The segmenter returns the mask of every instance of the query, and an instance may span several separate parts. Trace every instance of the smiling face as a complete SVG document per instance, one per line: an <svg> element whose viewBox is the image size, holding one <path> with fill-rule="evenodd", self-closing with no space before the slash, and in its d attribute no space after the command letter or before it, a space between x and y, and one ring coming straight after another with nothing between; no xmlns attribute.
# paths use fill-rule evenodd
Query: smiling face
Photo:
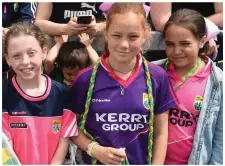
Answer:
<svg viewBox="0 0 225 166"><path fill-rule="evenodd" d="M138 15L134 13L129 12L125 14L115 14L112 16L112 20L107 31L105 35L106 41L108 41L108 49L111 57L117 61L124 62L129 62L139 53L141 46L142 42L144 39L144 30L141 15Z"/></svg>
<svg viewBox="0 0 225 166"><path fill-rule="evenodd" d="M35 78L36 76L41 75L41 68L42 62L45 58L47 53L47 49L42 49L37 39L34 37L30 35L21 35L17 37L13 37L9 39L8 45L6 58L8 65L10 65L14 71L17 75L18 78L24 80L29 80Z"/></svg>
<svg viewBox="0 0 225 166"><path fill-rule="evenodd" d="M168 27L165 32L166 52L166 54L169 60L174 63L175 67L182 68L192 68L195 64L197 60L199 51L200 41L193 35L191 31L187 29L182 26L173 24Z"/></svg>

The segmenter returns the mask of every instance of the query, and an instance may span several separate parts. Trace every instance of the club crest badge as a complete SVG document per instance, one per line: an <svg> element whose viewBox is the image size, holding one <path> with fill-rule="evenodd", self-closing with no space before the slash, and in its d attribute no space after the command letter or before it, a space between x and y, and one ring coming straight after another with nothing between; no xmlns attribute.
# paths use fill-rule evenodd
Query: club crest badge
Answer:
<svg viewBox="0 0 225 166"><path fill-rule="evenodd" d="M57 120L54 120L52 123L52 129L53 133L58 133L60 131L61 125L61 121Z"/></svg>
<svg viewBox="0 0 225 166"><path fill-rule="evenodd" d="M149 98L147 93L143 93L143 104L146 109L150 109Z"/></svg>
<svg viewBox="0 0 225 166"><path fill-rule="evenodd" d="M198 96L198 94L195 98L194 102L194 106L195 110L200 111L202 106L203 98L202 96Z"/></svg>

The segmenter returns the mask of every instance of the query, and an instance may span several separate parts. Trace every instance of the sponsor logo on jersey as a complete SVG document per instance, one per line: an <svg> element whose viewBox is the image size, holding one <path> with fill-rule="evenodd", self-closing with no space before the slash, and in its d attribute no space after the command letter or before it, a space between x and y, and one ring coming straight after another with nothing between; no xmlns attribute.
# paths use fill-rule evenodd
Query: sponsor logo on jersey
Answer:
<svg viewBox="0 0 225 166"><path fill-rule="evenodd" d="M143 104L146 109L150 109L150 107L148 95L147 93L143 93Z"/></svg>
<svg viewBox="0 0 225 166"><path fill-rule="evenodd" d="M22 128L20 129L24 128L27 128L27 124L23 123L10 123L10 128Z"/></svg>
<svg viewBox="0 0 225 166"><path fill-rule="evenodd" d="M12 115L25 115L27 113L24 111L18 112L14 111L13 110Z"/></svg>
<svg viewBox="0 0 225 166"><path fill-rule="evenodd" d="M110 102L110 100L108 99L92 99L92 102Z"/></svg>
<svg viewBox="0 0 225 166"><path fill-rule="evenodd" d="M194 104L194 108L198 111L200 111L202 106L203 98L202 96L198 96L198 94L195 98Z"/></svg>
<svg viewBox="0 0 225 166"><path fill-rule="evenodd" d="M170 108L169 115L169 123L173 125L177 125L181 127L188 127L192 126L197 123L199 115L198 113L194 114L187 111L176 109L178 108L172 108L171 110Z"/></svg>
<svg viewBox="0 0 225 166"><path fill-rule="evenodd" d="M52 123L52 129L53 133L58 133L60 131L61 125L61 121L57 120L54 120Z"/></svg>
<svg viewBox="0 0 225 166"><path fill-rule="evenodd" d="M147 116L149 115L137 114L119 113L96 113L95 115L96 121L97 123L101 123L102 127L102 130L107 131L137 131L141 129L144 129L147 123Z"/></svg>

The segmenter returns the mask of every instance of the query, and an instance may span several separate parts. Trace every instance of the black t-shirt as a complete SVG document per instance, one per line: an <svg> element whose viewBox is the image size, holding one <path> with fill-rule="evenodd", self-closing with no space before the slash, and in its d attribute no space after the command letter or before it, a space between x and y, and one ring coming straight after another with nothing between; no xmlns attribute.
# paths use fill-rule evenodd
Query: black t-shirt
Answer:
<svg viewBox="0 0 225 166"><path fill-rule="evenodd" d="M197 2L199 3L193 2L172 2L172 13L173 13L179 9L187 8L188 9L192 9L197 11L205 17L207 17L215 13L214 7L214 3L212 2ZM151 23L152 29L153 30L155 30L155 28L153 24L152 23L151 16L149 19Z"/></svg>
<svg viewBox="0 0 225 166"><path fill-rule="evenodd" d="M193 2L195 3L187 2L182 2L176 3L178 2L173 2L172 5L172 12L173 14L176 10L184 8L191 9L198 11L200 13L205 17L207 17L215 13L214 7L214 3L212 2L197 2L199 3Z"/></svg>
<svg viewBox="0 0 225 166"><path fill-rule="evenodd" d="M90 13L96 17L96 21L99 22L104 21L105 19L103 14L101 10L99 10L99 6L101 5L101 2L95 3L85 3L87 2L78 3L76 2L72 3L62 2L64 3L58 2L54 3L53 2L53 7L51 16L50 21L58 23L68 23L71 18L77 17L77 14L84 13L90 14Z"/></svg>

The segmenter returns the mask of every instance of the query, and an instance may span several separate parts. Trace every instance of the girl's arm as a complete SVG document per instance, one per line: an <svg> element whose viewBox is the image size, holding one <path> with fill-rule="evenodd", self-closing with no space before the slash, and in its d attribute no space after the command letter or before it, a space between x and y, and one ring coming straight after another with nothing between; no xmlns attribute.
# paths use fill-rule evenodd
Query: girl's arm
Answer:
<svg viewBox="0 0 225 166"><path fill-rule="evenodd" d="M170 2L150 2L151 9L150 12L151 17L152 21L153 24L156 30L162 32L164 27L164 26L169 19L169 18L171 15L172 3Z"/></svg>
<svg viewBox="0 0 225 166"><path fill-rule="evenodd" d="M109 147L105 147L98 145L94 145L91 153L93 157L97 158L97 160L104 164L111 164L115 165L120 164L121 166L121 162L125 159L126 156L125 151L118 149ZM78 136L72 137L71 139L75 145L76 145L82 149L82 150L87 151L88 146L91 142L91 140L86 136L85 136L81 130L78 130L79 133Z"/></svg>
<svg viewBox="0 0 225 166"><path fill-rule="evenodd" d="M68 151L69 143L69 138L61 138L59 142L58 146L54 155L51 161L50 165L62 165L64 161L66 155Z"/></svg>
<svg viewBox="0 0 225 166"><path fill-rule="evenodd" d="M168 137L168 111L165 112L161 114L157 115L154 116L154 132L153 149L153 155L152 164L155 165L163 165L164 163L165 158L167 149Z"/></svg>
<svg viewBox="0 0 225 166"><path fill-rule="evenodd" d="M83 33L77 36L80 38L80 42L82 42L86 47L88 51L89 57L93 65L94 63L95 65L96 60L97 61L99 57L97 53L93 48L91 45L94 39L95 38L90 39L89 35L85 33Z"/></svg>
<svg viewBox="0 0 225 166"><path fill-rule="evenodd" d="M63 35L61 36L55 36L54 38L56 43L49 51L47 56L45 60L45 71L48 75L49 74L53 71L54 67L54 63L58 55L60 48L63 43L67 41L68 37L68 35Z"/></svg>

